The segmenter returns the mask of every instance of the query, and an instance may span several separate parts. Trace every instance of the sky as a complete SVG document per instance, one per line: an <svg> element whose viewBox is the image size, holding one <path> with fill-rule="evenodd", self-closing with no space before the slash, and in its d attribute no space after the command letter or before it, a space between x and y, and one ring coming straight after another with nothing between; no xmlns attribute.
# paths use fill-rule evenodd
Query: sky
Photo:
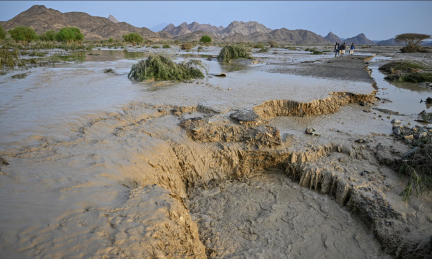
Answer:
<svg viewBox="0 0 432 259"><path fill-rule="evenodd" d="M405 32L432 34L432 1L312 1L173 1L0 1L0 21L6 21L36 4L41 5L64 12L79 11L95 16L108 17L111 13L118 21L123 21L135 26L150 28L163 23L172 23L177 26L183 22L195 22L227 27L233 21L256 21L272 29L305 29L326 37L330 31L342 38L348 38L363 33L371 40L385 40Z"/></svg>

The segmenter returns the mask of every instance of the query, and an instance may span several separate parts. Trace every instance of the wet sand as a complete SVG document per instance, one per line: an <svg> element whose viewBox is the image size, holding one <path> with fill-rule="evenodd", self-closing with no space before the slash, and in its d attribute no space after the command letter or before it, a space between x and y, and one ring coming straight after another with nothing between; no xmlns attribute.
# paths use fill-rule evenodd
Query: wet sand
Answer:
<svg viewBox="0 0 432 259"><path fill-rule="evenodd" d="M250 65L229 74L227 78L209 77L189 83L159 85L130 83L125 77L126 66L116 64L120 75L105 75L100 64L80 63L72 72L79 72L83 80L94 78L107 85L130 84L115 101L119 106L110 115L101 115L97 110L93 117L44 131L35 143L24 138L32 133L29 127L17 137L19 143L0 153L6 162L1 164L0 238L4 258L91 257L122 258L180 257L185 258L332 258L336 256L360 258L389 258L406 255L414 251L426 253L428 238L432 232L432 201L426 196L414 197L404 204L398 195L406 182L385 166L384 161L399 158L408 148L387 135L391 133L391 123L380 113L364 112L357 100L373 98L375 89L363 64L357 64L358 81L265 72L262 68L268 65ZM232 140L227 136L248 127L231 119L230 114L237 109L254 109L261 117L262 123L275 126L283 140L276 145L262 145L257 138L248 142ZM191 134L196 134L181 126L182 119L200 117L209 119L200 128L206 142L192 140ZM229 71L215 61L209 61L210 73ZM77 97L78 107L69 111L76 116L87 102ZM315 127L322 136L311 136L304 133L306 127ZM43 69L31 73L32 83L44 77ZM103 101L92 103L88 103L104 110ZM60 110L58 115L68 121L71 117ZM368 139L364 145L354 141L360 138ZM12 86L15 82L6 80L3 85ZM50 90L57 85L44 83ZM31 109L21 106L20 113ZM232 124L234 131L224 132ZM61 128L69 131L68 135L63 135ZM63 107L64 101L53 102ZM53 119L52 125L63 122ZM295 112L295 116L280 116ZM54 78L62 71L54 71ZM106 86L94 85L98 89Z"/></svg>

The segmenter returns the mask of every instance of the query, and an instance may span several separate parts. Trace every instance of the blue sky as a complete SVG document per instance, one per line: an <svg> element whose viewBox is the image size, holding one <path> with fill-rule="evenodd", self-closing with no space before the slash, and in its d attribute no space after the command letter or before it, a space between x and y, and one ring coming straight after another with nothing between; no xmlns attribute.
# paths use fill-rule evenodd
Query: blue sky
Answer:
<svg viewBox="0 0 432 259"><path fill-rule="evenodd" d="M276 29L284 27L288 29L306 29L324 36L330 31L343 38L351 37L364 32L368 38L374 40L380 40L392 38L397 34L409 32L432 34L432 1L384 1L380 2L372 1L338 1L334 2L320 1L240 1L236 2L228 1L138 1L33 1L0 1L0 21L7 21L33 5L38 4L64 12L78 11L85 12L91 15L107 17L111 14L120 21L127 22L135 26L150 28L162 23L172 23L176 26L183 22L189 23L193 21L226 27L231 21L257 21L272 29Z"/></svg>

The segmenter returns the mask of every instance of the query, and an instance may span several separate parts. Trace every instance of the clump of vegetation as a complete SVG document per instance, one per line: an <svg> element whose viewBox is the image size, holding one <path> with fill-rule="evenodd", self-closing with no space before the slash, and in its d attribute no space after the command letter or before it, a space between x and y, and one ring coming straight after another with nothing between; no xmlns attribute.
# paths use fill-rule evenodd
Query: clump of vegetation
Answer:
<svg viewBox="0 0 432 259"><path fill-rule="evenodd" d="M134 46L138 43L140 43L144 41L144 39L140 34L136 33L130 33L123 35L123 39L127 42L132 44Z"/></svg>
<svg viewBox="0 0 432 259"><path fill-rule="evenodd" d="M38 39L38 37L34 31L34 30L29 27L25 26L18 26L13 29L8 31L8 32L11 36L11 38L15 40L17 42L22 42L23 44L28 43L37 39Z"/></svg>
<svg viewBox="0 0 432 259"><path fill-rule="evenodd" d="M233 45L235 46L225 46L220 52L218 56L218 60L226 62L229 62L235 59L240 58L244 58L249 59L253 57L251 55L245 47L237 45Z"/></svg>
<svg viewBox="0 0 432 259"><path fill-rule="evenodd" d="M321 51L314 50L312 54L315 55L323 54L323 52Z"/></svg>
<svg viewBox="0 0 432 259"><path fill-rule="evenodd" d="M55 35L56 35L55 31L51 30L47 31L43 33L39 36L39 39L42 41L54 41L55 39Z"/></svg>
<svg viewBox="0 0 432 259"><path fill-rule="evenodd" d="M270 49L268 47L265 47L261 48L258 52L260 53L264 53L269 51Z"/></svg>
<svg viewBox="0 0 432 259"><path fill-rule="evenodd" d="M253 45L253 48L260 48L261 49L265 47L263 43L259 42L258 44Z"/></svg>
<svg viewBox="0 0 432 259"><path fill-rule="evenodd" d="M46 52L34 51L30 53L29 52L29 56L33 56L32 57L34 56L43 57L48 53Z"/></svg>
<svg viewBox="0 0 432 259"><path fill-rule="evenodd" d="M185 61L181 63L176 63L168 57L158 54L152 54L145 60L140 60L137 64L133 65L131 70L129 74L128 73L128 78L133 79L138 81L142 81L150 79L153 79L157 81L162 80L169 80L176 81L189 80L195 78L203 78L204 76L203 72L199 69L207 70L200 60L191 60Z"/></svg>
<svg viewBox="0 0 432 259"><path fill-rule="evenodd" d="M17 49L12 50L4 49L0 49L0 64L1 68L3 66L14 67L15 65L18 60L19 50Z"/></svg>
<svg viewBox="0 0 432 259"><path fill-rule="evenodd" d="M6 33L1 25L0 26L0 40L4 40L6 37Z"/></svg>
<svg viewBox="0 0 432 259"><path fill-rule="evenodd" d="M405 34L400 34L395 37L395 42L402 42L406 44L406 46L401 49L401 52L405 53L406 52L428 52L424 47L420 47L423 40L431 38L431 36L426 34L410 33L403 33Z"/></svg>
<svg viewBox="0 0 432 259"><path fill-rule="evenodd" d="M270 41L269 44L271 48L275 48L279 46L279 44L275 41Z"/></svg>
<svg viewBox="0 0 432 259"><path fill-rule="evenodd" d="M284 49L293 50L297 50L297 48L295 47L287 47Z"/></svg>
<svg viewBox="0 0 432 259"><path fill-rule="evenodd" d="M165 44L164 43L163 48L171 48L171 46L167 44Z"/></svg>
<svg viewBox="0 0 432 259"><path fill-rule="evenodd" d="M72 43L73 42L83 42L84 38L84 36L81 32L79 28L73 27L65 27L61 29L60 30L55 36L56 40L60 42L65 42L68 44Z"/></svg>
<svg viewBox="0 0 432 259"><path fill-rule="evenodd" d="M192 49L193 45L190 43L185 43L181 45L181 49L184 50L188 50Z"/></svg>
<svg viewBox="0 0 432 259"><path fill-rule="evenodd" d="M432 82L432 73L410 73L406 74L395 74L385 77L385 79L395 82L404 82L417 83L428 82Z"/></svg>
<svg viewBox="0 0 432 259"><path fill-rule="evenodd" d="M415 135L414 140L410 143L412 150L402 159L395 165L400 175L404 174L409 176L409 180L404 189L400 195L403 196L403 200L407 201L410 195L415 193L417 195L421 194L424 192L430 192L432 189L432 135L425 130L421 133L418 132L423 128L419 127L415 131L411 129L398 137L402 138L407 135ZM430 114L431 118L432 114Z"/></svg>
<svg viewBox="0 0 432 259"><path fill-rule="evenodd" d="M207 35L203 35L200 40L199 42L205 43L209 43L213 40L212 39L211 37Z"/></svg>
<svg viewBox="0 0 432 259"><path fill-rule="evenodd" d="M198 52L201 52L204 48L201 46L198 47Z"/></svg>
<svg viewBox="0 0 432 259"><path fill-rule="evenodd" d="M115 41L111 38L109 38L108 42L111 43L113 43Z"/></svg>
<svg viewBox="0 0 432 259"><path fill-rule="evenodd" d="M23 74L17 74L12 76L13 79L23 79L28 75L25 73L21 73Z"/></svg>
<svg viewBox="0 0 432 259"><path fill-rule="evenodd" d="M111 68L106 68L108 69L104 69L104 73L114 73L114 70Z"/></svg>
<svg viewBox="0 0 432 259"><path fill-rule="evenodd" d="M153 45L155 46L152 46L152 48L156 49L161 47L157 45Z"/></svg>
<svg viewBox="0 0 432 259"><path fill-rule="evenodd" d="M425 67L421 65L412 62L404 61L394 61L387 63L378 68L378 69L387 73L393 74L397 71L408 72L412 72L413 70L424 69Z"/></svg>

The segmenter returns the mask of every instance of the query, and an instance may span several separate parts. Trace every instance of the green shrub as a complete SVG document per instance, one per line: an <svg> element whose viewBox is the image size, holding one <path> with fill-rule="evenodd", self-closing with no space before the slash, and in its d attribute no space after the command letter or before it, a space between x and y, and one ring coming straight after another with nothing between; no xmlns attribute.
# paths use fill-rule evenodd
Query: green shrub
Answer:
<svg viewBox="0 0 432 259"><path fill-rule="evenodd" d="M73 27L65 27L61 29L60 30L55 36L55 39L60 42L65 42L68 44L72 43L73 42L81 42L84 40L84 36L81 32L79 28Z"/></svg>
<svg viewBox="0 0 432 259"><path fill-rule="evenodd" d="M43 33L39 36L39 39L42 41L54 41L55 39L55 35L56 35L55 31L51 30L47 31Z"/></svg>
<svg viewBox="0 0 432 259"><path fill-rule="evenodd" d="M130 33L123 35L123 39L127 42L130 43L134 46L138 43L140 43L144 41L144 39L140 34L136 33Z"/></svg>
<svg viewBox="0 0 432 259"><path fill-rule="evenodd" d="M167 44L165 44L164 43L163 48L171 48L171 46Z"/></svg>
<svg viewBox="0 0 432 259"><path fill-rule="evenodd" d="M251 55L245 47L236 45L234 46L225 46L220 52L218 56L218 60L226 62L229 62L233 60L233 59L242 58L247 58L247 59L251 58Z"/></svg>
<svg viewBox="0 0 432 259"><path fill-rule="evenodd" d="M153 45L155 46L152 46L152 48L156 49L161 47L157 45Z"/></svg>
<svg viewBox="0 0 432 259"><path fill-rule="evenodd" d="M12 50L4 49L0 49L0 67L7 66L13 68L15 64L18 60L19 50L17 49Z"/></svg>
<svg viewBox="0 0 432 259"><path fill-rule="evenodd" d="M204 48L201 46L199 46L197 50L199 51L197 52L201 52Z"/></svg>
<svg viewBox="0 0 432 259"><path fill-rule="evenodd" d="M184 50L188 50L192 49L193 45L190 43L185 43L181 45L181 49Z"/></svg>
<svg viewBox="0 0 432 259"><path fill-rule="evenodd" d="M0 40L4 40L6 37L6 33L1 25L0 26Z"/></svg>
<svg viewBox="0 0 432 259"><path fill-rule="evenodd" d="M415 83L428 82L432 82L432 73L411 73L407 74L395 74L385 77L385 79L395 82L406 82Z"/></svg>
<svg viewBox="0 0 432 259"><path fill-rule="evenodd" d="M115 41L111 38L109 38L108 42L111 43L113 43Z"/></svg>
<svg viewBox="0 0 432 259"><path fill-rule="evenodd" d="M403 72L411 72L412 69L424 69L425 67L421 65L412 62L404 61L393 61L388 63L387 63L378 68L380 69L379 70L389 73L393 73L397 70L401 70Z"/></svg>
<svg viewBox="0 0 432 259"><path fill-rule="evenodd" d="M176 81L189 80L193 78L203 78L204 76L203 72L199 69L206 69L200 60L189 60L178 64L172 61L171 58L163 56L159 54L152 54L145 60L140 60L137 64L133 65L131 70L129 74L128 73L128 78L133 79L139 81L143 81L148 79L161 80L171 80Z"/></svg>
<svg viewBox="0 0 432 259"><path fill-rule="evenodd" d="M316 55L323 54L323 52L321 51L314 50L312 54Z"/></svg>
<svg viewBox="0 0 432 259"><path fill-rule="evenodd" d="M9 30L8 32L11 36L11 38L18 42L20 42L27 43L35 40L39 38L38 37L34 31L34 30L29 27L25 26L18 26L13 29L14 30Z"/></svg>
<svg viewBox="0 0 432 259"><path fill-rule="evenodd" d="M269 50L269 48L268 47L264 47L262 48L257 52L262 53L270 51Z"/></svg>
<svg viewBox="0 0 432 259"><path fill-rule="evenodd" d="M259 42L259 43L254 45L253 48L260 48L261 49L265 47L263 43Z"/></svg>
<svg viewBox="0 0 432 259"><path fill-rule="evenodd" d="M211 37L207 35L203 35L200 40L200 42L205 43L209 43L213 40L212 39Z"/></svg>

